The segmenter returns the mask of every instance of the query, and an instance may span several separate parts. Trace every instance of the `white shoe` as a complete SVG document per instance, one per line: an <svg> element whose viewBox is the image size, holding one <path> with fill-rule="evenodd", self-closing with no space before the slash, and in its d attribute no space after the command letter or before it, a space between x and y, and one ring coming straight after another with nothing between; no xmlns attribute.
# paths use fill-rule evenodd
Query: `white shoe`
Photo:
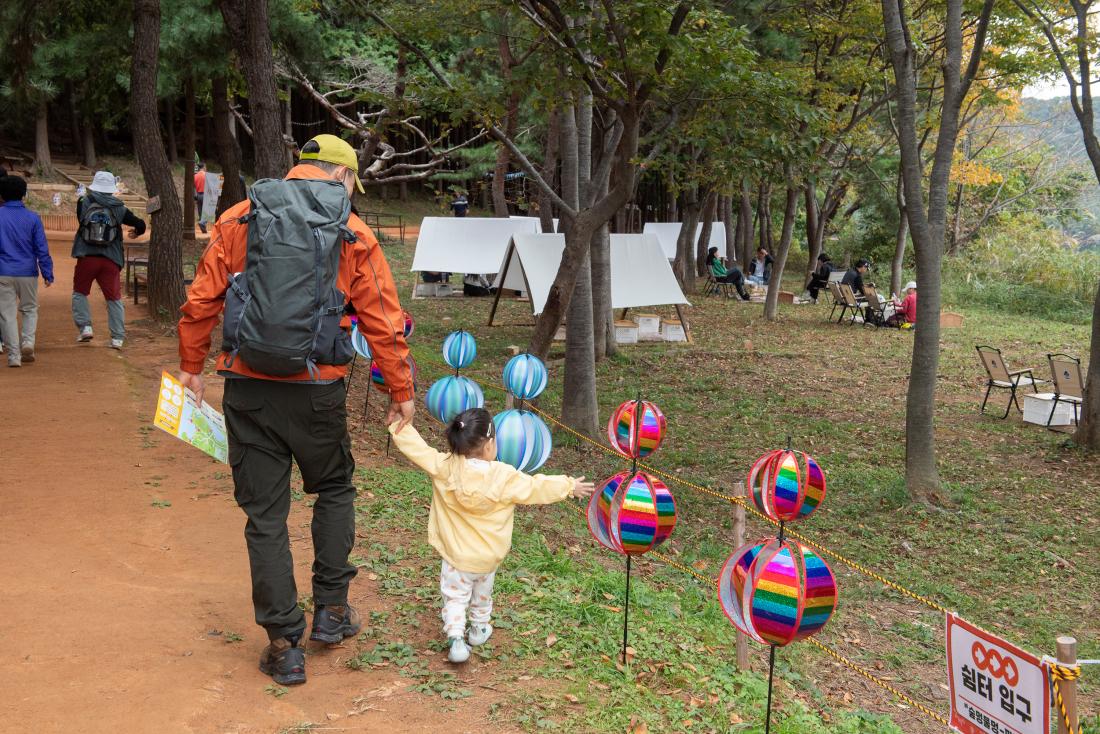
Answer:
<svg viewBox="0 0 1100 734"><path fill-rule="evenodd" d="M467 640L471 646L479 646L487 642L493 632L493 628L490 623L479 625L471 625L468 631Z"/></svg>
<svg viewBox="0 0 1100 734"><path fill-rule="evenodd" d="M82 343L91 341L94 337L93 328L89 325L83 327L80 332L77 339L78 342Z"/></svg>
<svg viewBox="0 0 1100 734"><path fill-rule="evenodd" d="M123 345L123 339L116 339L112 338L110 343L110 347L117 350L121 350Z"/></svg>
<svg viewBox="0 0 1100 734"><path fill-rule="evenodd" d="M450 639L450 647L448 655L448 660L453 663L462 663L467 661L470 655L470 651L465 641L461 638L457 638Z"/></svg>

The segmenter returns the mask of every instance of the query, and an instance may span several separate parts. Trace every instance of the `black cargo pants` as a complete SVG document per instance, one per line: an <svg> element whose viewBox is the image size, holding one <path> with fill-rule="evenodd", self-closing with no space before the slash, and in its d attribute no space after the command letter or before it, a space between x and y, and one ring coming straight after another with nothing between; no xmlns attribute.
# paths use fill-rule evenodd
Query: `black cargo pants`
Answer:
<svg viewBox="0 0 1100 734"><path fill-rule="evenodd" d="M236 501L248 516L245 533L251 568L252 592L256 622L265 628L271 639L304 633L305 619L298 603L287 525L290 502L291 459L298 464L306 492L316 494L312 524L314 555L312 588L315 605L344 605L347 601L348 587L357 570L347 562L354 540L354 488L351 481L354 468L346 422L345 389L342 381L324 385L289 383L255 379L226 379L223 401Z"/></svg>

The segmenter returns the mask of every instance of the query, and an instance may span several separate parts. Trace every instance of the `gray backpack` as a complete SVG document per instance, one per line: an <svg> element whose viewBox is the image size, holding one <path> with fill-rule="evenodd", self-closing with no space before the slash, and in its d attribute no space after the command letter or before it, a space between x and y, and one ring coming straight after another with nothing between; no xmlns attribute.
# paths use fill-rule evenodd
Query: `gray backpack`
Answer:
<svg viewBox="0 0 1100 734"><path fill-rule="evenodd" d="M79 235L86 245L102 248L111 247L120 237L119 223L111 207L103 204L90 197L85 200L80 221Z"/></svg>
<svg viewBox="0 0 1100 734"><path fill-rule="evenodd" d="M232 275L226 295L223 325L223 351L228 352L227 367L239 355L252 370L281 378L306 371L315 376L317 364L340 365L350 362L354 354L349 334L339 327L348 298L335 287L342 245L357 240L346 224L352 210L344 186L336 181L304 179L286 180L266 179L255 182L248 193L252 211L239 221L248 224L246 265L244 272Z"/></svg>

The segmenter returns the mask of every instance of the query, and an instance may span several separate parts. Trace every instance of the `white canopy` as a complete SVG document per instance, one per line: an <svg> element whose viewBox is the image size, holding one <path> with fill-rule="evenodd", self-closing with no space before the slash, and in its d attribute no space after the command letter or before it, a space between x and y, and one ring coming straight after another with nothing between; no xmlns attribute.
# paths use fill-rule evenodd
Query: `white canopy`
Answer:
<svg viewBox="0 0 1100 734"><path fill-rule="evenodd" d="M425 217L421 224L411 271L427 271L490 274L500 271L512 235L519 233L535 233L539 231L538 220L501 218L461 217Z"/></svg>
<svg viewBox="0 0 1100 734"><path fill-rule="evenodd" d="M675 222L662 223L648 222L643 226L643 233L652 234L657 238L667 259L671 260L675 259L677 241L683 223ZM725 252L726 243L725 238L725 227L723 222L715 220L713 223L708 247L718 247L720 252ZM696 227L695 240L697 243L702 231L702 221Z"/></svg>
<svg viewBox="0 0 1100 734"><path fill-rule="evenodd" d="M611 250L611 296L613 309L688 303L656 238L648 234L612 234L610 238ZM565 245L564 234L525 234L521 233L513 236L506 269L499 278L501 290L520 290L528 292L534 316L542 312L560 264Z"/></svg>

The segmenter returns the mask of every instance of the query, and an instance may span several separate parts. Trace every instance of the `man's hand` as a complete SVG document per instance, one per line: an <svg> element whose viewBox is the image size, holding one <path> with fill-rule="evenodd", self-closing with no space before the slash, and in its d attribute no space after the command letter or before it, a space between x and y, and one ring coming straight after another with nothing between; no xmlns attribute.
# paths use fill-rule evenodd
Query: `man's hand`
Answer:
<svg viewBox="0 0 1100 734"><path fill-rule="evenodd" d="M395 432L399 432L411 423L415 410L415 400L409 400L401 402L396 402L391 399L386 418L386 426L392 425L396 421L401 420Z"/></svg>
<svg viewBox="0 0 1100 734"><path fill-rule="evenodd" d="M51 287L53 283L52 279L48 281L44 281L44 286L47 288Z"/></svg>
<svg viewBox="0 0 1100 734"><path fill-rule="evenodd" d="M591 496L595 489L595 485L591 482L587 482L585 476L574 478L574 485L572 491L572 496L579 499L586 499Z"/></svg>
<svg viewBox="0 0 1100 734"><path fill-rule="evenodd" d="M196 396L197 401L201 405L203 401L203 396L205 388L203 377L199 374L192 373L180 370L178 378L183 387L190 389Z"/></svg>

